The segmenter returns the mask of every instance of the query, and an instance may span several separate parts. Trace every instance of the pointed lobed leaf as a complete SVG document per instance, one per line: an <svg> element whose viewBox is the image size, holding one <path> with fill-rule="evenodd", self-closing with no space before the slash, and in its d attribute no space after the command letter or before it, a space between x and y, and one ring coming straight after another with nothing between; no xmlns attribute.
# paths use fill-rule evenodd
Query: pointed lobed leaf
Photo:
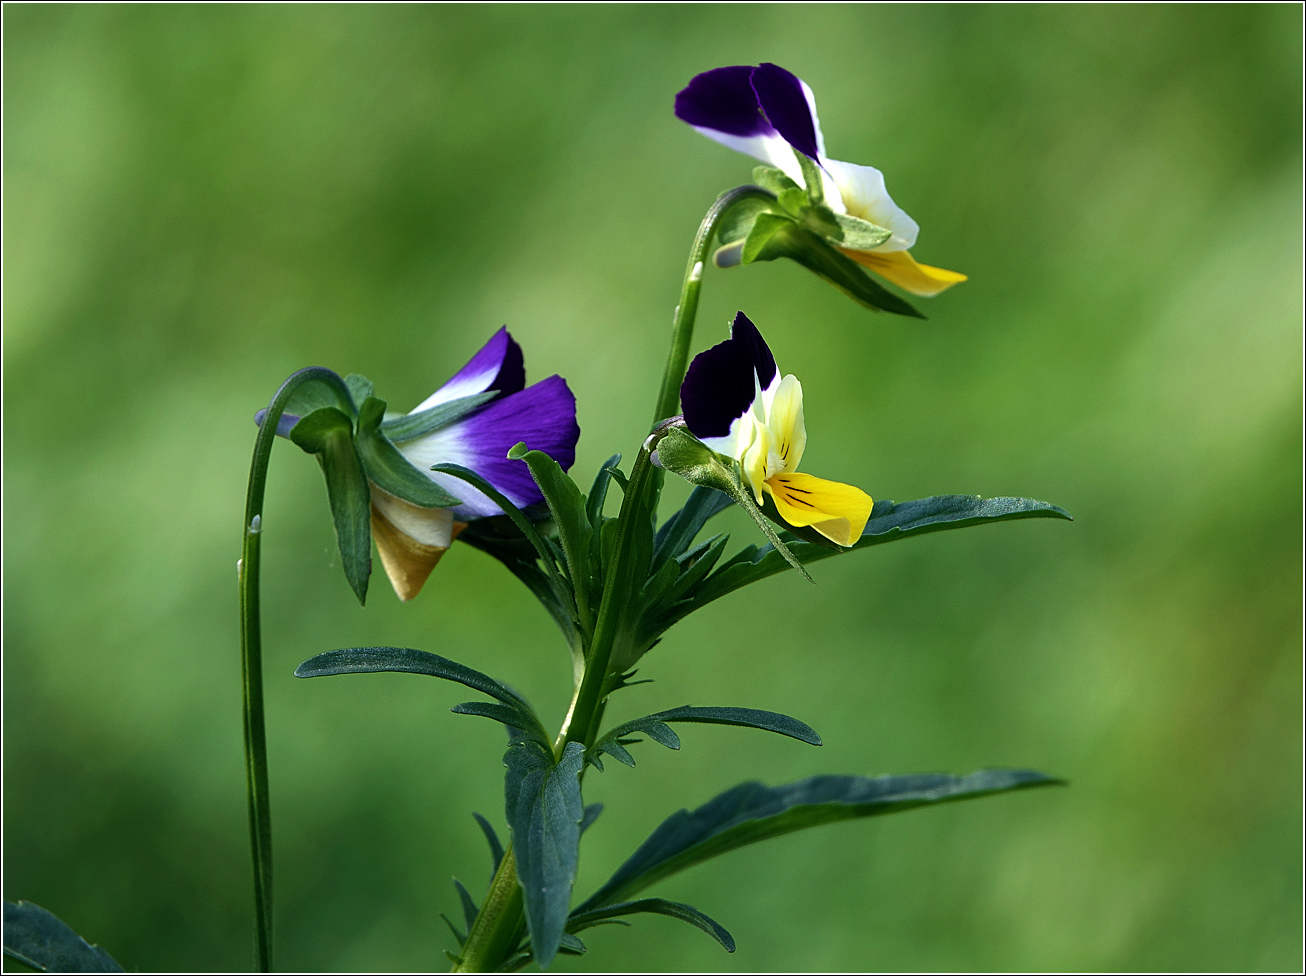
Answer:
<svg viewBox="0 0 1306 976"><path fill-rule="evenodd" d="M603 735L590 750L587 758L602 771L602 766L594 760L603 752L630 766L635 766L633 758L621 745L627 737L640 732L674 751L680 748L680 739L666 723L681 722L749 727L774 732L795 738L813 745L821 745L822 741L817 733L803 722L783 714L762 710L733 707L698 707L686 705L640 718L621 724Z"/></svg>
<svg viewBox="0 0 1306 976"><path fill-rule="evenodd" d="M528 450L520 443L507 452L509 459L524 460L545 499L556 524L573 588L583 613L588 613L590 578L590 553L593 530L586 506L586 498L575 483L552 457L538 450Z"/></svg>
<svg viewBox="0 0 1306 976"><path fill-rule="evenodd" d="M822 775L771 788L759 782L747 782L721 794L694 811L681 810L663 822L602 887L576 910L579 914L629 899L633 894L674 873L743 846L791 832L828 823L895 812L929 804L967 799L1018 789L1056 784L1062 782L1038 772L1023 770L984 770L963 777L941 774L871 777Z"/></svg>
<svg viewBox="0 0 1306 976"><path fill-rule="evenodd" d="M734 952L736 947L734 939L726 929L706 914L688 905L658 898L651 898L619 903L590 911L573 913L568 922L568 930L579 932L630 914L647 913L664 915L684 921L699 928L712 936L729 952Z"/></svg>
<svg viewBox="0 0 1306 976"><path fill-rule="evenodd" d="M619 453L607 459L598 471L586 500L586 513L592 528L597 532L602 524L602 514L609 487L623 456Z"/></svg>
<svg viewBox="0 0 1306 976"><path fill-rule="evenodd" d="M473 816L483 833L490 848L493 863L492 874L497 873L505 853L503 846L494 828L484 816L474 812Z"/></svg>
<svg viewBox="0 0 1306 976"><path fill-rule="evenodd" d="M555 764L551 751L532 741L517 740L505 755L505 814L510 827L533 953L542 968L546 968L558 951L564 933L579 854L580 825L583 813L579 774L582 768L584 749L580 743L568 743L560 762Z"/></svg>
<svg viewBox="0 0 1306 976"><path fill-rule="evenodd" d="M289 436L301 449L316 456L322 468L327 486L328 498L344 572L360 603L364 605L371 571L371 510L370 487L353 435L353 421L337 407L321 407L304 416L291 428Z"/></svg>
<svg viewBox="0 0 1306 976"><path fill-rule="evenodd" d="M685 552L708 520L728 508L734 503L730 496L714 488L701 486L696 486L684 506L675 513L659 528L655 538L655 549L652 569L655 573L667 559L676 557Z"/></svg>
<svg viewBox="0 0 1306 976"><path fill-rule="evenodd" d="M849 549L833 549L800 540L788 533L787 545L796 558L807 564L847 552L931 532L1027 518L1048 518L1071 520L1071 516L1058 506L1031 499L1004 497L986 499L973 495L944 495L897 504L891 501L877 501L860 539ZM786 561L768 545L743 549L719 568L661 623L663 630L692 611L741 587L784 571Z"/></svg>
<svg viewBox="0 0 1306 976"><path fill-rule="evenodd" d="M5 901L3 913L3 945L5 954L40 971L63 973L120 973L125 970L102 947L89 943L58 917L34 903L21 900L16 903Z"/></svg>
<svg viewBox="0 0 1306 976"><path fill-rule="evenodd" d="M453 883L458 893L467 931L470 932L479 913L479 907L460 880L455 877Z"/></svg>

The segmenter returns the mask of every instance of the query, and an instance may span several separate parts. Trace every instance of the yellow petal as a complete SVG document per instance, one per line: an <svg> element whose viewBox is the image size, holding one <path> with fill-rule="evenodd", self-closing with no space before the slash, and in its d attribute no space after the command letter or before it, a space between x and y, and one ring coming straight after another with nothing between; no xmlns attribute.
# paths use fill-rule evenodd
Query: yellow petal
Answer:
<svg viewBox="0 0 1306 976"><path fill-rule="evenodd" d="M930 297L938 294L956 284L967 280L967 275L931 266L917 263L908 251L857 251L849 249L840 249L844 254L888 280L915 295Z"/></svg>
<svg viewBox="0 0 1306 976"><path fill-rule="evenodd" d="M385 571L400 601L409 601L419 593L431 571L467 523L454 521L451 510L421 508L397 498L372 485L371 531Z"/></svg>
<svg viewBox="0 0 1306 976"><path fill-rule="evenodd" d="M775 475L766 483L781 517L795 527L809 526L838 545L850 547L859 539L874 506L871 497L856 487L795 472Z"/></svg>

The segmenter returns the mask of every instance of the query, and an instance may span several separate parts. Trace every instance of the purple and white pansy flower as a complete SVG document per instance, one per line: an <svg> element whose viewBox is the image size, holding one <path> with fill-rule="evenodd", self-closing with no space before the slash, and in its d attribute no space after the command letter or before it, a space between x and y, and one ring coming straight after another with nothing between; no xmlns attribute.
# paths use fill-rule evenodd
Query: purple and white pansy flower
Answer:
<svg viewBox="0 0 1306 976"><path fill-rule="evenodd" d="M835 212L862 219L890 232L889 238L871 248L840 247L848 257L915 295L932 296L966 279L966 275L917 263L909 252L917 240L920 226L893 201L886 190L883 174L878 169L828 158L812 91L799 77L773 63L716 68L698 75L675 97L675 114L705 136L777 168L801 187L805 182L800 154L817 164L825 205Z"/></svg>
<svg viewBox="0 0 1306 976"><path fill-rule="evenodd" d="M492 394L488 401L445 426L406 439L397 427L392 436L395 446L414 467L461 501L452 508L421 508L371 484L373 537L390 581L402 601L417 595L434 565L471 520L502 514L501 508L485 494L452 475L430 470L433 465L452 462L474 471L520 509L544 501L525 462L507 459L508 450L520 441L550 456L566 471L574 462L579 433L574 397L565 380L556 375L526 387L523 353L506 329L502 327L464 367L408 415L412 418L464 398Z"/></svg>

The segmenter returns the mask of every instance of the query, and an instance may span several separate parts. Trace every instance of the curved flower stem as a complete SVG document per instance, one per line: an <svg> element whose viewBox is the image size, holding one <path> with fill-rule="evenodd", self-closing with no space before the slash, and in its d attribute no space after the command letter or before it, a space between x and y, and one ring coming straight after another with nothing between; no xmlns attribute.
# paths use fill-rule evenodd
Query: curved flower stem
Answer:
<svg viewBox="0 0 1306 976"><path fill-rule="evenodd" d="M311 381L325 384L346 404L352 403L348 390L338 375L322 367L308 367L295 373L285 381L270 402L257 436L249 478L241 558L238 567L241 614L242 680L247 787L254 880L257 966L260 972L270 972L272 959L272 863L271 828L262 681L259 588L262 509L270 455L278 424L292 393Z"/></svg>
<svg viewBox="0 0 1306 976"><path fill-rule="evenodd" d="M692 245L679 302L673 317L672 341L653 419L654 424L678 413L679 391L687 368L701 286L702 277L711 244L721 220L734 205L745 199L752 198L774 203L775 196L761 187L754 185L743 185L722 193L705 215Z"/></svg>

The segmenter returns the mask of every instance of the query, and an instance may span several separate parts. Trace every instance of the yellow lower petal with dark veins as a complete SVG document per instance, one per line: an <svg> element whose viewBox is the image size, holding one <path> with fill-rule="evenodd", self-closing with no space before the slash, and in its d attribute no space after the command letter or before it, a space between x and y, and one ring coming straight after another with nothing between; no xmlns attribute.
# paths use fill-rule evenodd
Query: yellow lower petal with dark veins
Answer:
<svg viewBox="0 0 1306 976"><path fill-rule="evenodd" d="M850 547L860 538L873 508L873 501L869 495L853 486L794 472L776 475L766 481L766 487L773 498L778 513L789 524L798 527L808 526L840 546Z"/></svg>
<svg viewBox="0 0 1306 976"><path fill-rule="evenodd" d="M938 294L956 284L967 280L967 275L919 263L906 250L883 252L839 249L846 255L894 284L915 295L930 297Z"/></svg>

